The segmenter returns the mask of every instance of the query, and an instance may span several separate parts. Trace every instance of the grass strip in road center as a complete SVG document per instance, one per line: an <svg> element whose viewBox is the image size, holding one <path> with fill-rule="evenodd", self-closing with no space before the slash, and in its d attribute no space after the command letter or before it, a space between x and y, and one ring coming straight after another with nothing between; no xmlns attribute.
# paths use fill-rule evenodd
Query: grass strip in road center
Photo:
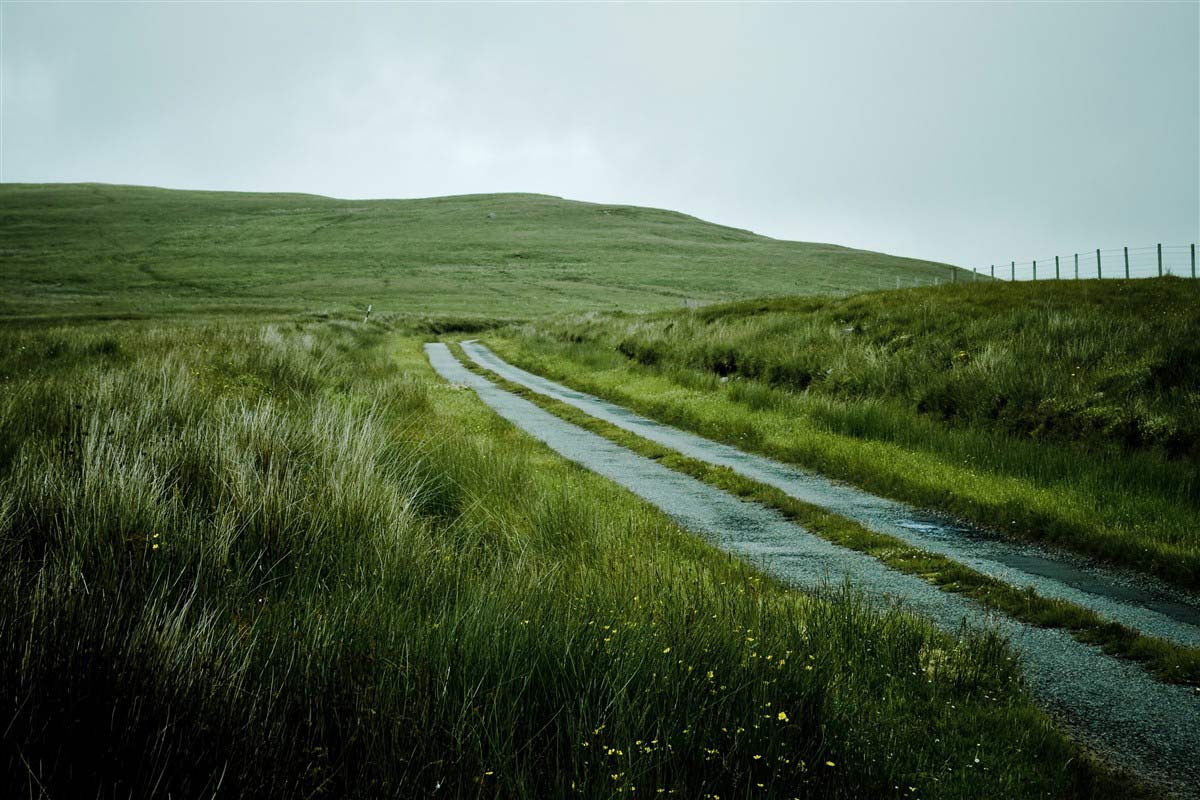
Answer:
<svg viewBox="0 0 1200 800"><path fill-rule="evenodd" d="M917 548L891 536L869 530L856 522L795 498L778 489L740 476L731 470L691 458L591 416L571 406L536 393L475 364L455 342L454 353L468 369L553 414L673 469L743 498L769 506L811 532L835 544L871 555L893 569L922 578L943 590L964 595L1020 621L1038 627L1063 629L1081 642L1099 646L1108 654L1137 661L1160 681L1200 687L1200 649L1178 645L1107 620L1095 612L1071 602L1043 597L1031 588L1022 589L979 572L949 558Z"/></svg>

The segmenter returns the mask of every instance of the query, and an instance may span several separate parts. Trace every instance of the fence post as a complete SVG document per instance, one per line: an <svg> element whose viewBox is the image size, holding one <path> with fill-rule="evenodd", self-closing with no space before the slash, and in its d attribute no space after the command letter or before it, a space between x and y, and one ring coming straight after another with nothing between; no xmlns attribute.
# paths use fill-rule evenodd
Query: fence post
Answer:
<svg viewBox="0 0 1200 800"><path fill-rule="evenodd" d="M1075 252L1074 257L1074 277L1077 281L1079 277L1079 254Z"/></svg>
<svg viewBox="0 0 1200 800"><path fill-rule="evenodd" d="M1010 268L1010 281L1015 281L1015 261L1012 261Z"/></svg>
<svg viewBox="0 0 1200 800"><path fill-rule="evenodd" d="M1059 256L1055 255L1055 278L1056 280L1060 279Z"/></svg>
<svg viewBox="0 0 1200 800"><path fill-rule="evenodd" d="M1124 256L1125 278L1129 279L1130 275L1129 270L1128 247L1126 245L1124 248Z"/></svg>
<svg viewBox="0 0 1200 800"><path fill-rule="evenodd" d="M993 263L990 267L990 276L993 280L995 277L995 268ZM1193 267L1194 265L1194 244L1193 246Z"/></svg>
<svg viewBox="0 0 1200 800"><path fill-rule="evenodd" d="M1196 278L1196 265L1195 244L1193 243L1190 248L1191 264L1191 276L1193 279Z"/></svg>
<svg viewBox="0 0 1200 800"><path fill-rule="evenodd" d="M1098 278L1102 278L1101 253L1098 248L1096 251L1097 269Z"/></svg>
<svg viewBox="0 0 1200 800"><path fill-rule="evenodd" d="M1162 245L1160 242L1157 246L1157 255L1158 277L1162 277L1163 273L1162 262Z"/></svg>
<svg viewBox="0 0 1200 800"><path fill-rule="evenodd" d="M1036 260L1035 258L1032 263L1032 278L1035 282L1037 278Z"/></svg>

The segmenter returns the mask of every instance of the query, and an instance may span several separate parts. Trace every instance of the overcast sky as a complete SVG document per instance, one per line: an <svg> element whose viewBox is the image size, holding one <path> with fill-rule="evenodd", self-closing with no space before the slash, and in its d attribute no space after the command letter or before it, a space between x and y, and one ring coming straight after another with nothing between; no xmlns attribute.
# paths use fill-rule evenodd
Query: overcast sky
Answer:
<svg viewBox="0 0 1200 800"><path fill-rule="evenodd" d="M1200 3L663 5L134 4L5 3L2 12L2 181L95 181L191 188L310 192L346 198L413 197L500 191L540 192L585 200L666 207L781 238L831 242L971 266L1099 247L1197 241L1200 223Z"/></svg>

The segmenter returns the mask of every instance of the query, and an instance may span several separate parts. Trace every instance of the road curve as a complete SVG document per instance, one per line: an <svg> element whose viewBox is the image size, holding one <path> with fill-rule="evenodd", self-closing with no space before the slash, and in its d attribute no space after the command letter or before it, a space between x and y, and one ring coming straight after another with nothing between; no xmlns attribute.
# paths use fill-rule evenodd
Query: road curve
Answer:
<svg viewBox="0 0 1200 800"><path fill-rule="evenodd" d="M887 568L870 556L840 547L811 534L773 510L739 498L663 466L558 417L472 373L459 363L443 343L424 346L431 364L444 380L472 388L494 411L564 457L610 479L663 510L685 528L791 584L806 589L847 578L856 588L881 601L898 601L953 634L961 623L1000 631L1022 657L1029 685L1042 704L1084 744L1125 768L1181 796L1200 796L1200 699L1190 689L1156 682L1137 665L1107 657L1097 648L1081 644L1062 631L1034 628L993 613L968 598L943 592L920 579Z"/></svg>

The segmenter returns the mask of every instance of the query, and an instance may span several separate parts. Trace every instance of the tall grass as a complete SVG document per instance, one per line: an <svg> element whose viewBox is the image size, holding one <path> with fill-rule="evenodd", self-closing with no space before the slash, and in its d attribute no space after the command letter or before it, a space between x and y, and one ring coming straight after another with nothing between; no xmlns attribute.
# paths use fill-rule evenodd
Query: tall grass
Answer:
<svg viewBox="0 0 1200 800"><path fill-rule="evenodd" d="M471 395L432 382L415 339L396 339L382 326L333 322L273 326L125 324L0 332L0 669L5 794L38 796L525 797L674 793L678 796L1087 796L1114 781L1078 753L1031 703L1005 646L989 635L944 636L899 611L873 609L843 589L819 598L792 592L721 556L609 483L569 466L486 412Z"/></svg>
<svg viewBox="0 0 1200 800"><path fill-rule="evenodd" d="M1200 285L1176 279L1153 281L966 285L828 299L800 298L754 301L646 316L604 316L526 325L508 350L515 358L679 424L791 460L911 501L948 509L1017 535L1042 539L1156 572L1189 587L1200 582L1200 350Z"/></svg>

